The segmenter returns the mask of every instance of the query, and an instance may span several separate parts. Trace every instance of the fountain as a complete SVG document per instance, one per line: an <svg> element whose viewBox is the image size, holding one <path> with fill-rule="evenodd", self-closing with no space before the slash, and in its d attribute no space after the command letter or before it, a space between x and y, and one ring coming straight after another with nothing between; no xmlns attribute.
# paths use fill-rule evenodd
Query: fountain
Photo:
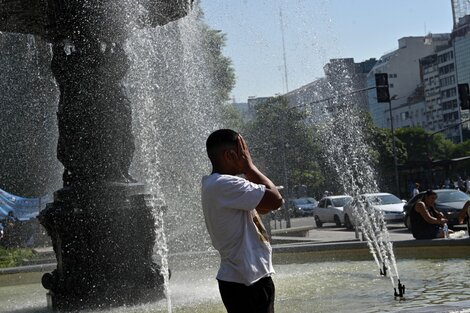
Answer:
<svg viewBox="0 0 470 313"><path fill-rule="evenodd" d="M65 163L64 188L56 193L55 201L43 216L44 223L55 236L55 248L58 253L58 270L44 277L44 284L51 287L52 303L57 308L87 308L144 302L157 298L163 282L158 268L151 257L154 241L163 236L153 231L155 224L160 224L162 211L151 209L152 195L167 194L165 201L172 208L189 208L181 214L168 211L172 215L168 234L171 250L168 262L172 265L173 310L185 312L222 312L214 278L218 259L209 246L202 219L198 215L198 196L189 196L188 186L198 186L201 164L194 165L194 154L204 155L203 142L209 130L200 125L209 119L216 125L215 116L202 115L194 105L181 106L202 94L207 98L208 78L202 71L190 71L194 64L187 60L202 53L189 54L197 47L198 36L186 31L195 26L183 19L177 29L160 27L152 34L141 29L142 25L156 23L147 13L152 11L143 4L135 8L138 19L122 16L129 24L123 22L115 29L133 29L132 37L124 44L127 32L109 34L118 44L108 40L84 48L106 56L96 62L104 62L102 67L91 69L86 65L89 55L77 52L78 45L69 40L60 41L54 51L60 55L55 61L54 75L63 75L58 80L62 91L72 90L72 97L85 102L87 95L75 94L77 81L68 82L70 71L78 71L87 90L92 82L105 93L98 97L103 106L86 108L85 112L76 112L66 99L61 99L59 119L61 126L59 153ZM277 291L276 312L309 312L314 305L322 312L392 312L420 306L469 300L468 275L460 270L469 266L465 260L440 260L404 261L400 263L401 274L407 277L407 297L413 301L393 301L389 282L370 269L370 255L359 261L315 262L315 254L298 249L287 252L275 248L274 256ZM322 116L325 120L339 122L337 131L325 130L325 137L333 141L335 149L326 154L332 160L346 160L332 164L339 173L347 173L340 176L340 182L358 194L375 184L374 176L360 152L365 147L361 135L347 131L348 127L357 130L361 122L346 105L337 101L334 105L345 109L341 115L326 114ZM41 278L37 273L0 276L0 306L11 312L43 312L45 306L42 287L36 282ZM151 166L140 168L133 163L130 170L152 187L149 192L128 174L133 139L127 136L129 121L116 111L122 109L127 117L130 110L119 84L121 79L125 86L134 112L133 125L140 131L136 135L135 160ZM75 154L75 148L86 150L84 144L96 144L88 127L97 127L105 136L98 144L114 153L115 159L103 154L104 148L91 155ZM395 280L392 259L382 257L388 246L368 247L375 253L377 267ZM163 302L113 309L112 312L169 312ZM40 26L46 24L28 11L21 16L31 24L32 33L50 38ZM166 59L159 46L168 46L176 38L183 42L176 59ZM154 76L170 74L176 71L182 74L176 85L169 79L160 80ZM129 71L120 72L118 77L109 74L114 67L122 68L128 58L132 60ZM105 83L114 91L109 95L97 79L97 74L108 78ZM160 134L175 144L169 149L157 138ZM71 285L83 294L62 295ZM69 60L82 61L85 69L75 69ZM161 68L161 61L170 69L162 74L150 75ZM336 260L348 260L347 254L339 249ZM175 86L185 86L168 95L163 91ZM105 111L114 115L110 120L97 117ZM452 284L461 286L459 294L451 294ZM194 137L185 138L181 130L196 133ZM169 104L167 109L154 105L161 100ZM110 105L107 98L119 101L119 108ZM91 303L72 303L81 296ZM5 30L12 30L12 25L0 20ZM81 131L85 139L75 137L72 131ZM120 11L109 3L106 12ZM99 163L90 165L93 172L81 162L95 162ZM197 104L212 105L209 98ZM77 261L87 265L73 269ZM136 250L127 245L137 240ZM342 136L355 144L347 146ZM125 249L113 250L111 245L120 246ZM128 234L129 229L141 231L135 234ZM84 282L76 281L76 277L87 278ZM25 26L16 30L27 33ZM177 33L181 36L158 36ZM137 261L121 259L129 256ZM146 280L155 277L155 284ZM30 8L39 7L35 1ZM72 239L67 245L61 242ZM135 263L143 264L137 269ZM106 221L113 218L113 224ZM107 237L111 232L113 239Z"/></svg>
<svg viewBox="0 0 470 313"><path fill-rule="evenodd" d="M327 102L323 102L320 108L322 115L310 115L310 119L314 125L320 141L319 145L326 148L321 156L326 164L333 169L337 180L337 186L341 186L341 192L352 196L354 206L353 217L357 222L359 230L366 241L371 254L378 268L380 275L390 277L394 296L402 298L406 289L401 283L392 244L390 238L382 212L376 210L360 197L361 194L379 192L376 175L372 165L369 148L363 127L364 122L357 106L356 96L353 90L354 74L344 61L335 63L333 75L327 73L328 80L320 94L325 95L331 95L331 99Z"/></svg>
<svg viewBox="0 0 470 313"><path fill-rule="evenodd" d="M43 276L42 283L48 291L49 306L57 310L71 310L139 303L156 299L162 295L164 278L159 266L153 260L153 251L156 239L154 210L157 209L144 185L128 175L135 147L132 132L131 104L123 88L122 81L128 71L129 63L124 47L125 41L132 30L144 27L160 26L185 16L190 8L192 2L163 0L155 1L131 1L124 7L120 1L84 1L40 0L34 1L8 0L0 2L0 31L39 35L51 43L53 54L51 68L60 91L58 115L59 138L57 156L64 167L62 188L55 193L54 200L39 216L39 220L51 237L57 260L57 269ZM134 8L131 13L123 8Z"/></svg>

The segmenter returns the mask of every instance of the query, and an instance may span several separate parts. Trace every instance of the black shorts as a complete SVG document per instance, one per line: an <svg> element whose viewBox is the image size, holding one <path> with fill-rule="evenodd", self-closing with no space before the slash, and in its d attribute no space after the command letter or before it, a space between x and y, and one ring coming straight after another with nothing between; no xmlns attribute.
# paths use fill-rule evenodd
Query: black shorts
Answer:
<svg viewBox="0 0 470 313"><path fill-rule="evenodd" d="M413 236L417 239L421 240L428 239L433 239L438 238L439 233L440 231L440 227L437 225L430 225L430 227L428 227L422 230L415 232L413 232Z"/></svg>
<svg viewBox="0 0 470 313"><path fill-rule="evenodd" d="M265 277L249 286L243 284L218 280L220 294L228 313L274 313L274 308L275 288L271 277Z"/></svg>

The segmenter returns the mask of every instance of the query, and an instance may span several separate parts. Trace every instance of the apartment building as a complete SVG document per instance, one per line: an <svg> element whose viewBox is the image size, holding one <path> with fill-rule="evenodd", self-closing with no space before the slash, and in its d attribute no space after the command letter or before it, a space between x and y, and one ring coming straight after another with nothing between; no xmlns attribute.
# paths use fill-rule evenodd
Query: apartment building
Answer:
<svg viewBox="0 0 470 313"><path fill-rule="evenodd" d="M375 73L387 73L388 77L390 94L391 98L392 114L390 114L388 103L377 103L376 92L373 88L368 93L368 109L371 114L373 120L376 125L383 128L391 128L391 121L390 115L393 118L394 126L399 128L403 123L408 125L408 121L403 121L403 113L402 109L408 104L408 98L414 96L418 88L422 87L422 82L420 72L420 59L435 53L437 47L447 46L451 35L447 34L433 34L428 36L410 37L404 37L398 40L398 49L381 57L377 63L372 69L367 76L367 87L375 87ZM410 111L416 112L417 108L420 113L422 104L418 101L414 104L421 106L418 108L411 107Z"/></svg>

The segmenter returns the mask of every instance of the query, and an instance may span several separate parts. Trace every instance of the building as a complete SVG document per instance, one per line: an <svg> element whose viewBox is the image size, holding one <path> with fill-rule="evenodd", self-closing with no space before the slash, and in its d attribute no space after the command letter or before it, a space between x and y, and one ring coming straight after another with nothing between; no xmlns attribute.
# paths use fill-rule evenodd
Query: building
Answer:
<svg viewBox="0 0 470 313"><path fill-rule="evenodd" d="M456 74L458 84L470 84L470 15L467 15L461 18L460 18L452 33L453 42L455 54ZM461 117L462 121L468 121L470 118L470 114L469 110L461 110ZM462 125L463 129L469 131L470 129L470 122L464 122ZM470 7L470 1L469 4Z"/></svg>
<svg viewBox="0 0 470 313"><path fill-rule="evenodd" d="M448 45L450 34L431 34L425 37L424 36L416 37L405 37L398 40L398 49L383 56L379 60L372 69L367 76L367 87L375 87L375 73L387 73L388 77L390 94L391 98L392 114L394 125L398 124L404 115L402 110L395 112L395 109L404 108L408 103L410 112L407 116L411 117L412 111L414 116L416 111L421 112L422 105L419 101L415 101L416 108L408 102L409 97L415 98L417 89L422 87L422 80L420 68L420 59L430 55L434 54L437 48ZM374 122L378 126L384 128L391 128L391 123L389 105L385 103L378 103L375 88L368 91L368 108ZM422 100L424 103L424 92Z"/></svg>
<svg viewBox="0 0 470 313"><path fill-rule="evenodd" d="M455 142L459 142L463 140L461 122L469 119L469 110L461 110L459 105L458 84L466 83L470 83L470 35L469 37L470 16L464 16L453 30L448 46L438 47L436 53L421 59L420 60L422 79L425 91L426 113L426 123L424 127L428 132L441 132L449 139ZM462 125L464 129L469 129L468 121Z"/></svg>
<svg viewBox="0 0 470 313"><path fill-rule="evenodd" d="M438 119L440 108L440 89L439 72L437 60L437 54L433 54L431 55L420 59L420 71L422 79L424 91L425 109L425 125L426 125L425 129L429 131L434 131L438 130L442 128L441 123L440 125Z"/></svg>
<svg viewBox="0 0 470 313"><path fill-rule="evenodd" d="M284 95L287 99L290 106L294 106L307 109L313 120L317 119L321 119L326 109L331 110L334 104L345 100L354 103L357 107L367 108L367 98L364 92L355 92L365 89L368 72L373 68L377 60L373 58L362 62L356 63L353 58L341 58L339 59L332 59L324 67L325 77L317 79L313 82L291 91Z"/></svg>
<svg viewBox="0 0 470 313"><path fill-rule="evenodd" d="M458 25L461 18L467 16L465 15L470 15L470 1L466 0L451 0L453 17L454 28Z"/></svg>

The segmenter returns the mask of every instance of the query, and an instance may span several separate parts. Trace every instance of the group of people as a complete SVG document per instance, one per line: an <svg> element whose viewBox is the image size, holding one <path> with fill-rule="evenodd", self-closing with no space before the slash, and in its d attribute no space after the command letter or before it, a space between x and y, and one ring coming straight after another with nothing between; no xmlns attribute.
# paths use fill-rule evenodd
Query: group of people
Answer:
<svg viewBox="0 0 470 313"><path fill-rule="evenodd" d="M461 178L463 177L459 176L455 179L457 180L452 180L448 178L447 178L440 184L434 184L436 185L432 186L429 184L425 184L425 188L427 185L430 189L434 188L439 189L457 189L468 194L470 194L470 176L467 176L466 180ZM419 193L420 186L421 187L422 187L419 182L413 183L410 182L409 189L411 197L413 197Z"/></svg>

